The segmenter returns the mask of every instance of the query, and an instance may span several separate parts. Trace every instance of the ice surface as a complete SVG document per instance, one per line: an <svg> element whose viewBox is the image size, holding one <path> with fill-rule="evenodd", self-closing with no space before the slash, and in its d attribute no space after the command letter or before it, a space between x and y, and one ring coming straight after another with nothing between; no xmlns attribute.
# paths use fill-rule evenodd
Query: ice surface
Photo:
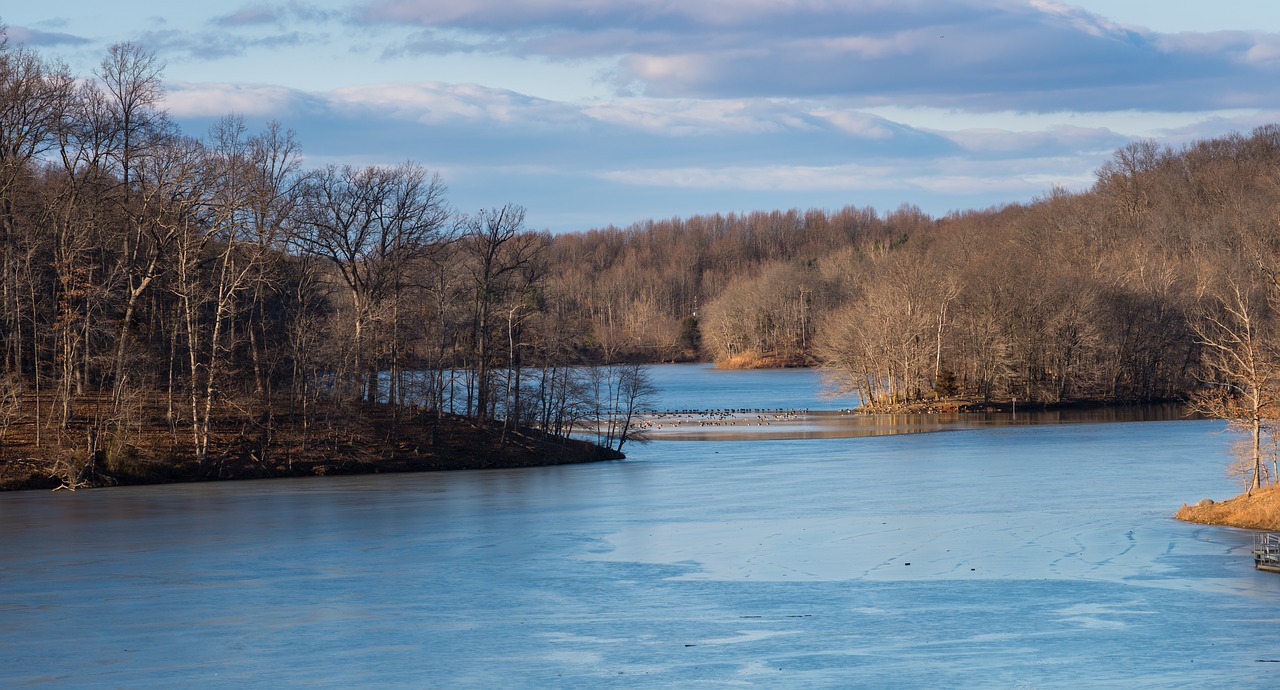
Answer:
<svg viewBox="0 0 1280 690"><path fill-rule="evenodd" d="M1179 523L1168 517L1180 503L1235 494L1222 469L1230 440L1213 421L1172 421L979 428L928 434L839 439L660 441L633 447L627 461L540 469L275 481L0 496L0 687L856 687L1202 688L1274 686L1280 659L1280 577L1253 570L1247 532Z"/></svg>

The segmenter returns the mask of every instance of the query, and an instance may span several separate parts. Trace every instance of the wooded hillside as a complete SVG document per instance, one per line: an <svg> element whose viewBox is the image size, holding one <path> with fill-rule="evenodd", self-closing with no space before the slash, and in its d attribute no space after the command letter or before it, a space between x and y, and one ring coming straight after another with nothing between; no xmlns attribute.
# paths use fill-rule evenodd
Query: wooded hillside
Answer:
<svg viewBox="0 0 1280 690"><path fill-rule="evenodd" d="M870 401L907 401L935 395L1051 402L1084 398L1116 402L1182 397L1222 379L1202 359L1207 324L1239 325L1240 315L1268 333L1275 319L1275 274L1280 265L1280 126L1266 126L1246 135L1233 134L1173 150L1142 141L1126 145L1099 169L1094 187L1083 193L1052 192L1032 203L954 213L935 220L908 206L882 216L870 209L777 212L678 219L552 238L553 288L611 352L677 356L701 337L701 353L720 362L819 363L834 368L840 386Z"/></svg>
<svg viewBox="0 0 1280 690"><path fill-rule="evenodd" d="M242 117L224 116L207 134L183 134L163 112L160 62L135 44L116 44L93 75L77 76L33 50L6 44L0 51L0 448L19 419L37 444L91 457L124 451L154 421L143 411L158 408L174 444L202 464L220 453L218 427L263 432L284 415L306 429L341 429L347 412L362 403L390 404L399 414L461 415L481 423L565 433L573 423L607 414L645 388L639 368L604 364L710 359L731 365L824 364L842 389L875 404L961 396L980 399L1136 401L1186 396L1201 391L1274 390L1277 256L1280 249L1280 127L1270 126L1170 150L1138 141L1115 152L1086 193L1055 191L1032 203L932 217L909 205L885 214L866 208L707 215L565 234L529 230L516 203L465 212L449 207L445 182L422 165L307 168L294 135L279 122L252 129Z"/></svg>
<svg viewBox="0 0 1280 690"><path fill-rule="evenodd" d="M243 119L229 114L198 138L179 131L161 107L161 64L136 44L115 44L93 75L82 78L26 47L0 46L0 459L13 459L17 442L24 453L66 461L68 478L94 463L118 464L142 452L192 458L203 469L231 453L247 454L265 466L278 430L286 425L295 446L348 444L384 413L362 414L370 403L390 408L387 443L395 445L398 426L410 418L464 418L476 428L499 428L503 439L533 429L560 438L581 421L608 419L646 390L643 371L633 366L581 367L580 334L547 304L550 234L525 228L523 207L512 203L462 214L448 206L444 181L421 165L305 168L293 133L277 122L252 131ZM608 426L603 442L620 449L627 431Z"/></svg>

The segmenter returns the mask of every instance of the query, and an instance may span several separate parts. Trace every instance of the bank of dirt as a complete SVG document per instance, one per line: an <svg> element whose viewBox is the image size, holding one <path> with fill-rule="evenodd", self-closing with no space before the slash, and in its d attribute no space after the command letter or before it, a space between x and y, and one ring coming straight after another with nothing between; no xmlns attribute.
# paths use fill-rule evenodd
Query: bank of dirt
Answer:
<svg viewBox="0 0 1280 690"><path fill-rule="evenodd" d="M1280 486L1269 486L1222 501L1203 500L1193 505L1183 505L1173 516L1180 520L1202 524L1227 526L1257 530L1280 531Z"/></svg>
<svg viewBox="0 0 1280 690"><path fill-rule="evenodd" d="M404 413L397 415L386 405L364 405L324 418L284 414L264 414L250 421L231 414L214 424L208 456L203 466L195 460L189 428L172 428L151 410L121 443L99 436L96 450L88 451L89 431L76 427L56 433L44 430L38 443L31 419L10 424L0 445L0 490L80 488L181 482L427 471L529 467L623 459L622 453L579 440L547 436L530 429L503 430L500 424L478 424L462 417Z"/></svg>

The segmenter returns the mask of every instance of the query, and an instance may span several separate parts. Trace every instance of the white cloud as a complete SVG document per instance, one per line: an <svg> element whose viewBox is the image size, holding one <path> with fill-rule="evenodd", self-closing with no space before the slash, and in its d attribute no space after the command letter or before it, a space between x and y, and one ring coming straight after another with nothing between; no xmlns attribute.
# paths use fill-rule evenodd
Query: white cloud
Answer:
<svg viewBox="0 0 1280 690"><path fill-rule="evenodd" d="M165 95L164 106L171 115L180 118L198 118L233 113L250 116L282 117L295 112L308 96L296 90L277 86L219 83L203 83L199 84L169 83Z"/></svg>
<svg viewBox="0 0 1280 690"><path fill-rule="evenodd" d="M1124 27L1101 16L1057 0L1029 0L1028 4L1048 16L1060 18L1068 22L1072 26L1086 34L1099 38L1123 36L1134 29L1130 27Z"/></svg>
<svg viewBox="0 0 1280 690"><path fill-rule="evenodd" d="M1280 63L1280 35L1272 34L1263 34L1255 37L1255 41L1244 53L1243 58L1246 63L1268 66L1275 66Z"/></svg>
<svg viewBox="0 0 1280 690"><path fill-rule="evenodd" d="M692 189L811 192L816 191L861 191L891 188L897 184L890 173L897 172L887 166L878 167L854 165L819 166L771 165L750 167L736 166L715 168L707 167L663 168L612 170L600 174L601 178L630 185L657 187L676 187Z"/></svg>
<svg viewBox="0 0 1280 690"><path fill-rule="evenodd" d="M1094 172L1100 161L1091 156L1068 155L1062 156L1016 158L993 161L977 161L961 158L950 158L937 161L928 175L909 174L898 170L898 179L920 190L952 197L973 197L981 195L997 195L1007 201L1027 200L1057 187L1073 190L1080 190L1091 186L1094 180Z"/></svg>
<svg viewBox="0 0 1280 690"><path fill-rule="evenodd" d="M762 134L778 132L789 128L798 129L808 127L803 120L766 102L756 102L738 99L705 101L691 100L621 99L588 105L583 110L585 115L599 121L668 136L712 135L730 133Z"/></svg>
<svg viewBox="0 0 1280 690"><path fill-rule="evenodd" d="M557 59L614 57L618 60L612 82L618 90L656 97L703 98L784 97L845 97L867 104L889 102L980 110L1005 109L1036 111L1138 109L1210 109L1229 105L1280 103L1280 94L1255 88L1258 81L1280 79L1280 37L1269 35L1162 34L1122 25L1060 0L929 0L858 2L795 0L786 3L732 0L638 0L624 4L578 0L538 0L513 4L496 0L373 0L362 5L358 15L373 26L408 22L430 32L466 31L472 49ZM449 50L457 42L437 39L416 42L417 50Z"/></svg>
<svg viewBox="0 0 1280 690"><path fill-rule="evenodd" d="M1009 153L1042 150L1080 150L1087 151L1110 150L1121 144L1125 138L1108 128L1055 125L1047 129L1026 131L1015 131L999 128L972 128L940 133L967 151L978 153Z"/></svg>
<svg viewBox="0 0 1280 690"><path fill-rule="evenodd" d="M818 165L702 166L613 170L600 173L600 178L623 184L641 187L672 187L707 190L739 190L780 193L843 192L853 194L896 191L907 198L924 192L955 197L1001 195L1009 201L1029 198L1058 186L1082 190L1093 183L1093 171L1100 162L1091 157L1067 155L1044 158L1034 157L979 161L955 157L933 160L923 170L920 162L906 158L884 159L862 164Z"/></svg>
<svg viewBox="0 0 1280 690"><path fill-rule="evenodd" d="M482 121L506 124L522 121L531 125L548 111L557 108L552 103L522 96L513 92L474 85L452 85L434 82L403 84L371 84L341 88L328 95L335 107L351 110L376 111L385 116L412 119L423 124L437 124L460 121Z"/></svg>
<svg viewBox="0 0 1280 690"><path fill-rule="evenodd" d="M894 133L888 121L876 116L861 112L823 108L818 108L813 111L813 115L828 122L837 129L848 134L869 139L886 139L892 137Z"/></svg>

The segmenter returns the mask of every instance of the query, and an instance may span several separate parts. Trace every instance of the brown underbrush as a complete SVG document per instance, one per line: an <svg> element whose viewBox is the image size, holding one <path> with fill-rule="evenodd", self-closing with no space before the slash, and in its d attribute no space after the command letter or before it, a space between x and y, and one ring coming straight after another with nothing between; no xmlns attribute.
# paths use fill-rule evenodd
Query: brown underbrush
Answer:
<svg viewBox="0 0 1280 690"><path fill-rule="evenodd" d="M944 398L942 399L928 399L902 403L887 401L870 401L856 408L858 412L866 414L924 414L986 412L1007 412L1012 409L1009 402L979 401L957 398Z"/></svg>
<svg viewBox="0 0 1280 690"><path fill-rule="evenodd" d="M717 369L736 370L786 368L803 367L809 365L802 356L798 355L785 356L769 354L765 355L753 351L749 351L723 360L718 360L715 364Z"/></svg>
<svg viewBox="0 0 1280 690"><path fill-rule="evenodd" d="M1275 485L1254 490L1251 494L1246 493L1221 502L1202 501L1194 505L1184 505L1173 515L1177 519L1194 523L1227 526L1259 530L1280 531L1280 487Z"/></svg>

